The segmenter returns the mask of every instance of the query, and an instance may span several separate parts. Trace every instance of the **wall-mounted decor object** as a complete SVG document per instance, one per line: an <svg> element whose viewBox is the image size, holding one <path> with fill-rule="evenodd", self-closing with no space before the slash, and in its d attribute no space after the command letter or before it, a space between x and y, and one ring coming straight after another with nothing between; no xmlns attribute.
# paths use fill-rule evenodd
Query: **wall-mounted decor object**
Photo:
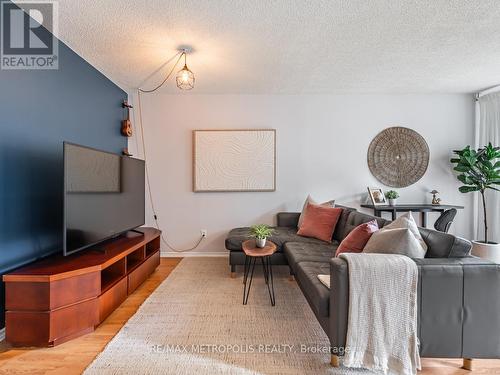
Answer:
<svg viewBox="0 0 500 375"><path fill-rule="evenodd" d="M272 129L257 129L253 130L193 130L193 192L214 192L221 191L225 192L260 191L275 191L276 187L276 131Z"/></svg>
<svg viewBox="0 0 500 375"><path fill-rule="evenodd" d="M124 100L122 104L122 108L126 108L127 112L127 116L126 119L122 121L121 132L122 135L127 137L131 137L132 135L132 125L130 119L130 111L133 107L129 104L128 104L127 100Z"/></svg>
<svg viewBox="0 0 500 375"><path fill-rule="evenodd" d="M392 127L386 129L381 132L374 138L369 147L367 157L369 168L374 177L382 183L387 186L400 188L410 186L422 178L428 167L430 155L429 148L424 138L418 133L411 129L403 127Z"/></svg>

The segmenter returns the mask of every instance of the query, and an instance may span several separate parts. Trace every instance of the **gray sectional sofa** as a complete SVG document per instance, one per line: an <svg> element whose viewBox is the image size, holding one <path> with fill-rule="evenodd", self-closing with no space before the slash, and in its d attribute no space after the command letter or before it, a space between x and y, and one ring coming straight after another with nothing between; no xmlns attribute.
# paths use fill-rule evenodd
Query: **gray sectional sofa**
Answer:
<svg viewBox="0 0 500 375"><path fill-rule="evenodd" d="M470 367L472 358L500 358L500 265L470 256L471 242L452 235L423 228L419 228L428 247L426 258L413 260L417 263L419 274L418 297L418 332L420 343L420 355L425 357L464 358L464 367ZM300 213L278 213L276 232L270 239L279 248L272 258L273 265L288 265L316 317L330 340L332 351L332 365L338 364L338 355L342 355L346 342L349 297L349 270L345 260L333 257L339 244L354 227L375 218L381 228L390 221L361 213L352 208L342 207L343 211L330 243L297 235L297 224ZM244 264L244 254L241 249L241 243L248 238L248 228L237 228L230 231L226 240L226 247L230 252L229 260L232 276L236 270L236 266ZM324 286L317 278L317 274L331 274L331 290Z"/></svg>

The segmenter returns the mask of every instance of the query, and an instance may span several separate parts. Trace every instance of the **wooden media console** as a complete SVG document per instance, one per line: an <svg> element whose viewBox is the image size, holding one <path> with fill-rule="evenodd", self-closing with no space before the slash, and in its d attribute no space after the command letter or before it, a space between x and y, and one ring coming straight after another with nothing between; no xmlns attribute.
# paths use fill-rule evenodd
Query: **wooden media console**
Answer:
<svg viewBox="0 0 500 375"><path fill-rule="evenodd" d="M160 231L153 228L140 228L141 233L130 231L123 235L99 245L99 250L90 248L71 256L54 255L28 265L4 276L6 301L6 341L15 346L54 346L92 331L103 321L156 269L160 262Z"/></svg>

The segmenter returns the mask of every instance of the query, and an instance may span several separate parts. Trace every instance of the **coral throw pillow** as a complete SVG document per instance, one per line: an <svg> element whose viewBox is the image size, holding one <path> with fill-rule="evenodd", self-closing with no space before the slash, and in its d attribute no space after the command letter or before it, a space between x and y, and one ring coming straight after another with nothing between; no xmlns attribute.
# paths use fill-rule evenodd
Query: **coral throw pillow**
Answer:
<svg viewBox="0 0 500 375"><path fill-rule="evenodd" d="M310 195L308 195L305 201L300 215L298 220L298 224L297 227L300 228L304 219L305 213L306 207L307 209L307 204L310 203L315 205L319 205L329 207L335 207L335 200L331 200L320 204L321 203L316 202Z"/></svg>
<svg viewBox="0 0 500 375"><path fill-rule="evenodd" d="M349 252L353 252L358 253L362 252L366 244L374 232L378 231L379 229L376 219L366 223L364 223L358 226L351 231L340 244L336 251L335 256L338 257L342 253Z"/></svg>
<svg viewBox="0 0 500 375"><path fill-rule="evenodd" d="M308 203L306 209L302 224L297 233L300 236L316 238L327 242L331 242L332 236L336 225L342 212L343 208L334 208Z"/></svg>

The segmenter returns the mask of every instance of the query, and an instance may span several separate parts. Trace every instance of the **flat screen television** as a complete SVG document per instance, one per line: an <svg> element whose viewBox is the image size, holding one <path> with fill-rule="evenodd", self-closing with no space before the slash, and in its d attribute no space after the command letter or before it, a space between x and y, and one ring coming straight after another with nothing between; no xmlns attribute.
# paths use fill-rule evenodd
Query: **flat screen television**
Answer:
<svg viewBox="0 0 500 375"><path fill-rule="evenodd" d="M70 143L64 141L64 214L63 243L64 255L68 255L90 247L106 240L143 225L145 221L145 162L141 160Z"/></svg>

